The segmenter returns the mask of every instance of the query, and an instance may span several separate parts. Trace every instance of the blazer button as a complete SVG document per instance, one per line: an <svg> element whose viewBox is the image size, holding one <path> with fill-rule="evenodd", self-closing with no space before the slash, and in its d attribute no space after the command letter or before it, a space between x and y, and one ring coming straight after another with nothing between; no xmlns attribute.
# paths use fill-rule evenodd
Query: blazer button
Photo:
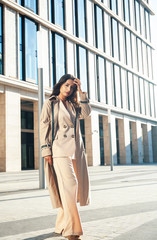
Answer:
<svg viewBox="0 0 157 240"><path fill-rule="evenodd" d="M72 138L76 137L74 136L76 135L71 135Z"/></svg>
<svg viewBox="0 0 157 240"><path fill-rule="evenodd" d="M68 126L64 125L63 124L63 128L66 128Z"/></svg>
<svg viewBox="0 0 157 240"><path fill-rule="evenodd" d="M67 137L66 133L65 135L64 133L64 137Z"/></svg>

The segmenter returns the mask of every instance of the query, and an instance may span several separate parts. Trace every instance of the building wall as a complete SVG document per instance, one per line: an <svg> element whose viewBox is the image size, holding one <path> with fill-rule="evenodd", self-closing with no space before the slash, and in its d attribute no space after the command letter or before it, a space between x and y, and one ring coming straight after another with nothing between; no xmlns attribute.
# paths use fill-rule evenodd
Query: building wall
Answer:
<svg viewBox="0 0 157 240"><path fill-rule="evenodd" d="M38 113L37 56L37 29L42 32L42 54L44 89L44 97L47 98L51 92L54 85L64 73L72 73L81 79L83 91L88 90L92 111L91 116L85 120L85 136L88 165L100 165L100 140L99 115L103 115L104 157L104 164L109 165L112 159L115 164L125 164L149 162L156 162L155 142L157 137L156 130L157 125L156 116L156 79L153 79L153 68L151 58L153 47L147 30L146 13L150 18L153 13L151 6L144 1L137 1L129 0L130 12L128 16L128 9L124 10L122 0L117 1L117 9L111 1L103 1L87 0L83 1L65 0L58 8L60 18L53 18L50 1L38 0L37 14L24 7L20 6L20 0L16 1L1 0L2 15L1 24L3 36L2 46L3 50L2 56L3 70L0 76L0 116L0 132L2 137L0 147L0 171L21 171L21 110L20 103L23 99L33 102L34 110L34 149L35 169L39 167L38 156ZM135 19L136 9L139 2L141 31L138 27L137 15ZM62 6L64 6L64 20L62 23ZM78 9L81 4L81 15ZM108 117L108 111L112 113ZM116 119L119 124L116 126Z"/></svg>

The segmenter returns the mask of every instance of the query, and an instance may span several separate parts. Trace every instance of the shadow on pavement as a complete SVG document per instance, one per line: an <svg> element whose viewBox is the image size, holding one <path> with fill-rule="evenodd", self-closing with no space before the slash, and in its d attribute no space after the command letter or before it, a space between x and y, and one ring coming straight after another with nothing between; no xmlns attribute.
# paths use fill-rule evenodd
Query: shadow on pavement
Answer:
<svg viewBox="0 0 157 240"><path fill-rule="evenodd" d="M58 234L54 232L50 233L44 234L34 237L30 238L26 238L23 240L42 240L50 238L61 237L61 239L65 239L63 238L62 238L61 234Z"/></svg>

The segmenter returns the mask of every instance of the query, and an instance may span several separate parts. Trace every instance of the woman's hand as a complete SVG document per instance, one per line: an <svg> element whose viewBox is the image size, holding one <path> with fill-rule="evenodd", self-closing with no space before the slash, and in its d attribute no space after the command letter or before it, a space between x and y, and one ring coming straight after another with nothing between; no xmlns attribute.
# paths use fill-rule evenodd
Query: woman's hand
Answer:
<svg viewBox="0 0 157 240"><path fill-rule="evenodd" d="M47 160L49 164L52 165L52 155L49 155L44 158L46 162Z"/></svg>
<svg viewBox="0 0 157 240"><path fill-rule="evenodd" d="M77 91L82 92L81 87L81 83L80 79L76 78L75 77L74 82L77 86Z"/></svg>

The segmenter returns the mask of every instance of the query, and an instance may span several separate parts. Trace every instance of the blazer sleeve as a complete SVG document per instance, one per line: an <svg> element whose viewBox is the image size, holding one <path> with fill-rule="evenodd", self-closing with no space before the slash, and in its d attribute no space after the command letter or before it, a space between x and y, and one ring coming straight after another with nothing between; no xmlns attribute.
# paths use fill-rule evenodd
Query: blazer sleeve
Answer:
<svg viewBox="0 0 157 240"><path fill-rule="evenodd" d="M82 92L78 94L80 95L79 96L80 100L79 99L80 105L80 110L79 119L83 119L89 116L91 112L91 108L90 106L88 97L86 92Z"/></svg>
<svg viewBox="0 0 157 240"><path fill-rule="evenodd" d="M40 139L41 151L42 157L49 156L47 155L52 155L52 149L51 142L52 144L51 136L50 131L51 133L51 119L50 115L51 111L51 102L48 100L46 100L43 106L42 111L40 117Z"/></svg>

